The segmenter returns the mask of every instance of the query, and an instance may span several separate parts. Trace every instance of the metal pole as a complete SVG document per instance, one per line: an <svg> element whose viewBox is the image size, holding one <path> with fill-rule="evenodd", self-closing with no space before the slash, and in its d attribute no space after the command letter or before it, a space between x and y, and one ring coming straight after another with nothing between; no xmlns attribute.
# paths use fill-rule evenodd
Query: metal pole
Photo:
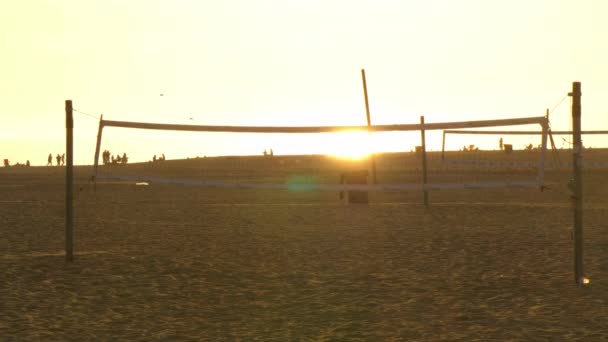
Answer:
<svg viewBox="0 0 608 342"><path fill-rule="evenodd" d="M65 100L66 122L66 181L66 240L66 262L73 262L73 109L71 100Z"/></svg>
<svg viewBox="0 0 608 342"><path fill-rule="evenodd" d="M371 128L371 123L369 106L367 89L365 71L363 68L361 71L363 86L365 102L366 111L367 123L368 128ZM370 156L371 160L372 176L372 184L376 184L377 182L376 170L375 157L373 150L373 143L372 145L372 151ZM368 130L370 137L372 136L371 130Z"/></svg>
<svg viewBox="0 0 608 342"><path fill-rule="evenodd" d="M428 190L424 187L427 183L427 171L426 150L425 135L424 120L424 116L420 116L421 134L421 149L422 149L421 153L422 159L423 181L424 205L428 207Z"/></svg>
<svg viewBox="0 0 608 342"><path fill-rule="evenodd" d="M572 109L573 153L573 172L574 224L574 271L575 281L579 284L585 283L583 256L583 204L582 151L583 148L581 136L581 82L573 82L572 92L568 94L572 97Z"/></svg>

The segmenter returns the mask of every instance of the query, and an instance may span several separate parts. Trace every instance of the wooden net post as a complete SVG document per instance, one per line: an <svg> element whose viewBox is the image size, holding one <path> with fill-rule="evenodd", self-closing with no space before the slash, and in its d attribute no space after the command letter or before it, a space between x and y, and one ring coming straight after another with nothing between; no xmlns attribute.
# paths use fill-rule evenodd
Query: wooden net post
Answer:
<svg viewBox="0 0 608 342"><path fill-rule="evenodd" d="M94 161L94 171L93 180L96 180L96 178L98 174L98 162L99 158L101 141L102 137L103 125L103 115L101 115L99 125L97 139L95 152Z"/></svg>
<svg viewBox="0 0 608 342"><path fill-rule="evenodd" d="M582 152L583 148L581 136L581 82L573 82L572 92L568 94L572 97L572 116L573 148L573 178L574 218L574 271L575 281L579 284L584 284L585 280L584 274L583 251L583 200L582 167Z"/></svg>
<svg viewBox="0 0 608 342"><path fill-rule="evenodd" d="M542 132L541 147L539 160L538 171L538 181L541 192L544 190L544 177L545 163L547 146L548 126L548 120L544 120L546 121L541 124L542 128Z"/></svg>
<svg viewBox="0 0 608 342"><path fill-rule="evenodd" d="M66 237L65 246L66 262L73 262L73 109L71 100L66 100L65 104L66 118L66 198L66 214L65 229Z"/></svg>
<svg viewBox="0 0 608 342"><path fill-rule="evenodd" d="M442 149L441 158L443 164L445 161L445 144L446 134L445 130L443 130L442 135Z"/></svg>
<svg viewBox="0 0 608 342"><path fill-rule="evenodd" d="M424 202L423 202L425 206L428 206L428 191L425 187L427 183L427 167L426 152L425 135L424 116L420 116L420 121L421 143L421 153L423 177L422 180L423 186Z"/></svg>

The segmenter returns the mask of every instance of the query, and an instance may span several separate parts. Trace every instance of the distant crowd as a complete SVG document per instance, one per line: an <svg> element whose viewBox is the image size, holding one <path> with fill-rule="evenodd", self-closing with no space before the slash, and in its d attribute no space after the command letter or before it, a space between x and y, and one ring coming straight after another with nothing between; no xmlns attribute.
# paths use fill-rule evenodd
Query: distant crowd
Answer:
<svg viewBox="0 0 608 342"><path fill-rule="evenodd" d="M102 153L102 160L104 165L123 165L128 163L129 159L126 153L113 155L109 150L104 150ZM47 162L46 166L53 166L54 161L56 166L65 166L65 153L54 156L50 152L47 157ZM164 161L166 157L163 152L160 156L154 155L152 159L153 162ZM30 161L28 160L23 164L18 162L11 166L23 166L30 167ZM10 167L11 165L9 159L4 159L3 162L4 167Z"/></svg>
<svg viewBox="0 0 608 342"><path fill-rule="evenodd" d="M47 158L47 166L53 166L53 159L57 160L56 161L56 166L60 166L65 165L65 153L61 154L57 154L54 158L51 152ZM18 162L12 166L21 166L30 167L31 165L29 160L28 160L23 164L22 164ZM5 168L11 166L9 160L5 158L3 162Z"/></svg>
<svg viewBox="0 0 608 342"><path fill-rule="evenodd" d="M25 164L22 164L18 162L13 166L24 166L28 167L30 166L30 162L28 159ZM9 159L4 159L3 162L4 167L11 167Z"/></svg>
<svg viewBox="0 0 608 342"><path fill-rule="evenodd" d="M108 165L109 164L113 165L122 164L127 164L128 162L128 157L126 153L123 153L122 157L118 154L114 157L109 150L104 150L102 154L102 158L104 165Z"/></svg>

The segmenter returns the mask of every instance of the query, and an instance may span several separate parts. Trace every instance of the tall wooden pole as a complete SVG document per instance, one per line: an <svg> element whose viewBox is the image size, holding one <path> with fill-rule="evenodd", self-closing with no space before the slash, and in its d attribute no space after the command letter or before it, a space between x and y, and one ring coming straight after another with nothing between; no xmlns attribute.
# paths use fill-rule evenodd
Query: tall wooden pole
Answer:
<svg viewBox="0 0 608 342"><path fill-rule="evenodd" d="M367 89L365 71L363 68L361 71L363 86L365 102L366 111L367 123L368 128L371 128L371 122L369 106ZM370 156L371 160L372 176L372 184L376 184L377 182L376 170L375 157L373 150L373 143L372 145L372 151ZM371 130L368 130L370 137L372 136Z"/></svg>
<svg viewBox="0 0 608 342"><path fill-rule="evenodd" d="M425 135L424 120L424 116L420 116L420 122L421 128L420 126L421 136L421 150L422 163L423 177L423 181L424 205L428 207L428 190L424 187L427 183L427 169L426 150Z"/></svg>
<svg viewBox="0 0 608 342"><path fill-rule="evenodd" d="M65 229L66 237L65 245L66 261L69 262L73 262L73 109L71 100L65 100L66 122L66 200L66 231Z"/></svg>
<svg viewBox="0 0 608 342"><path fill-rule="evenodd" d="M572 97L572 109L573 153L573 175L574 219L574 271L575 281L579 284L585 283L583 256L583 204L582 151L583 148L581 136L581 97L582 95L580 82L574 82L572 92L568 94Z"/></svg>

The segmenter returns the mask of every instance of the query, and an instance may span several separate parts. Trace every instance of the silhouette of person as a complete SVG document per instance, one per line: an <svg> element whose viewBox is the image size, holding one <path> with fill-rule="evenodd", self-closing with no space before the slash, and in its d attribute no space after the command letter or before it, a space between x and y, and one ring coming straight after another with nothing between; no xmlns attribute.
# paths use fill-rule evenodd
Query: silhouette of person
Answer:
<svg viewBox="0 0 608 342"><path fill-rule="evenodd" d="M57 154L56 159L57 166L60 166L61 160L61 155L59 154Z"/></svg>
<svg viewBox="0 0 608 342"><path fill-rule="evenodd" d="M26 166L29 167L30 167L30 162L28 159L26 162Z"/></svg>
<svg viewBox="0 0 608 342"><path fill-rule="evenodd" d="M162 157L163 162L165 160L165 156L163 152Z"/></svg>
<svg viewBox="0 0 608 342"><path fill-rule="evenodd" d="M127 164L128 159L126 153L123 153L122 162L123 164Z"/></svg>
<svg viewBox="0 0 608 342"><path fill-rule="evenodd" d="M153 157L153 162L156 162L157 158L155 154Z"/></svg>
<svg viewBox="0 0 608 342"><path fill-rule="evenodd" d="M61 157L61 164L64 165L65 165L65 153L63 153Z"/></svg>
<svg viewBox="0 0 608 342"><path fill-rule="evenodd" d="M268 155L267 151L268 150L264 149L263 155L266 156Z"/></svg>
<svg viewBox="0 0 608 342"><path fill-rule="evenodd" d="M271 156L275 155L273 153L273 151L274 150L270 149L270 156Z"/></svg>
<svg viewBox="0 0 608 342"><path fill-rule="evenodd" d="M52 166L52 160L53 158L51 152L48 156L47 162L47 166Z"/></svg>

